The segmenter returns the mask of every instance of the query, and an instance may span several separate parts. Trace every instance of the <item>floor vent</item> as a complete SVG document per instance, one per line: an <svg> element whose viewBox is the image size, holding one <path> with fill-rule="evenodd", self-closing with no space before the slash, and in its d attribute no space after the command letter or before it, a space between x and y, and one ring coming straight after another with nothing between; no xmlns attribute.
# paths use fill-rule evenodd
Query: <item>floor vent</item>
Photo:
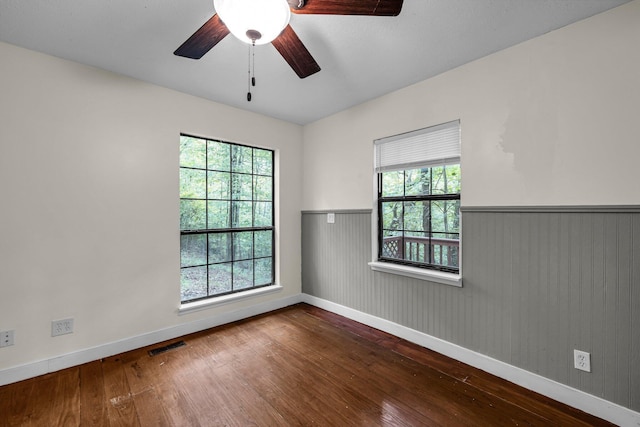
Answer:
<svg viewBox="0 0 640 427"><path fill-rule="evenodd" d="M184 346L186 345L184 341L177 341L179 342L172 343L165 346L153 349L148 352L150 356L154 356L165 352L179 347Z"/></svg>

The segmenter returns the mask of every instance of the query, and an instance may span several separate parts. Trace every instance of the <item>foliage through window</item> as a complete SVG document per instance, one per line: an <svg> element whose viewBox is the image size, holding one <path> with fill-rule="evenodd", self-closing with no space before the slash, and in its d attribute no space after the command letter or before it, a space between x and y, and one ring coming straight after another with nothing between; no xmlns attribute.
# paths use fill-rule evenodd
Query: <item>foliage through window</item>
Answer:
<svg viewBox="0 0 640 427"><path fill-rule="evenodd" d="M376 141L376 155L378 184L378 260L458 273L460 260L460 210L461 176L459 152L459 123L458 121L382 140Z"/></svg>
<svg viewBox="0 0 640 427"><path fill-rule="evenodd" d="M273 151L220 141L180 135L180 169L181 299L183 303L269 285L274 282L274 202Z"/></svg>

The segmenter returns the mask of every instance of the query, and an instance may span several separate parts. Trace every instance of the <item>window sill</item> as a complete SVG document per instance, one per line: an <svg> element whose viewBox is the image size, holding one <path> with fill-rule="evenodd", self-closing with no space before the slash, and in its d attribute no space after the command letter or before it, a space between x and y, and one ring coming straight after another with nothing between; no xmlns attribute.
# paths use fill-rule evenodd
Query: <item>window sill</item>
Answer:
<svg viewBox="0 0 640 427"><path fill-rule="evenodd" d="M462 276L458 274L425 269L414 267L378 261L373 261L368 264L372 270L382 272L399 275L432 282L458 287L462 287Z"/></svg>
<svg viewBox="0 0 640 427"><path fill-rule="evenodd" d="M185 314L205 309L230 303L245 299L263 295L279 291L284 288L280 285L272 285L259 288L222 296L218 297L214 297L184 304L181 304L177 311L179 315Z"/></svg>

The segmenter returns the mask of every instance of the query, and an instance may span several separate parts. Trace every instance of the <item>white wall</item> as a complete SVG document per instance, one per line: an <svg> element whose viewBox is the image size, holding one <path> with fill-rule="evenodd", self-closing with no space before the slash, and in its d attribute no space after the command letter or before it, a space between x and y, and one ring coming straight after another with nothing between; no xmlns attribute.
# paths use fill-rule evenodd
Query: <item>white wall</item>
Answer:
<svg viewBox="0 0 640 427"><path fill-rule="evenodd" d="M15 346L0 349L0 370L160 330L300 293L300 235L302 127L192 97L125 77L0 43L0 194L2 198L0 213L0 330L15 329ZM278 293L180 316L176 313L179 305L179 132L234 141L276 149L279 163L278 182L279 265L276 277L284 289ZM75 318L75 334L51 338L50 321L69 317Z"/></svg>
<svg viewBox="0 0 640 427"><path fill-rule="evenodd" d="M465 65L454 70L305 126L304 131L304 191L303 208L307 210L372 208L372 140L457 119L461 119L463 179L462 206L601 205L640 205L640 168L636 165L640 154L640 132L638 128L640 103L640 0L636 1Z"/></svg>

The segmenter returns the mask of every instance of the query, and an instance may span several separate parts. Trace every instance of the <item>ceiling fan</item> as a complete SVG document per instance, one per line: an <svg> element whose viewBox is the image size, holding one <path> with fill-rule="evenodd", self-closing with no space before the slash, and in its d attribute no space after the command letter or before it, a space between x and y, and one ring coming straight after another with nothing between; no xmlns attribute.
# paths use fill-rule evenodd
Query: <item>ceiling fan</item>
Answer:
<svg viewBox="0 0 640 427"><path fill-rule="evenodd" d="M199 59L230 33L245 42L253 45L271 43L300 78L305 78L320 71L320 67L289 24L290 12L298 14L351 15L386 16L397 16L401 11L403 0L214 0L215 14L208 20L174 52L175 55L194 59ZM273 24L275 28L266 28ZM277 16L270 16L273 12Z"/></svg>

